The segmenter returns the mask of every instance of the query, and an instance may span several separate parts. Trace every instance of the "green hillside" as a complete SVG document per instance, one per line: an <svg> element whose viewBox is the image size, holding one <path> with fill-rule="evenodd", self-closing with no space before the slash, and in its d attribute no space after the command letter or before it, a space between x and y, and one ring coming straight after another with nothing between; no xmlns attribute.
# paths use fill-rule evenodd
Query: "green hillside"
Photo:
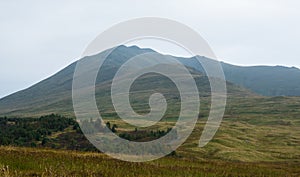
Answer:
<svg viewBox="0 0 300 177"><path fill-rule="evenodd" d="M0 116L13 116L28 117L32 116L36 117L47 114L56 113L69 116L73 116L72 98L71 100L72 92L72 81L76 63L75 62L51 77L44 80L27 89L18 92L1 99L0 102ZM149 49L142 49L135 47L131 47L119 46L110 54L99 72L96 83L96 92L98 103L102 101L106 103L102 106L112 109L109 95L111 86L111 81L121 65L134 56L148 52L155 52ZM158 75L148 74L138 79L136 83L132 88L132 91L143 91L146 93L150 90L149 85L158 88L164 89L164 92L169 95L175 94L176 89L175 85L170 83L167 78ZM195 79L198 87L199 91L201 97L206 97L210 95L210 86L207 77L202 73L195 69L188 67L188 69ZM228 82L227 84L228 94L231 95L244 96L255 95L254 93L244 88ZM102 54L83 58L82 60L88 60L97 57ZM147 95L144 95L144 101L148 99ZM162 60L164 59L165 55L160 55Z"/></svg>
<svg viewBox="0 0 300 177"><path fill-rule="evenodd" d="M280 94L287 93L287 88L298 81L288 84L277 87L269 83L275 80L284 83L284 79L278 79L280 74L294 72L296 78L298 69L278 67L278 71L272 67L262 68L258 67L248 68L222 64L227 78L231 75L235 82L227 82L228 97L225 114L221 125L213 139L203 148L198 147L199 140L208 116L210 105L210 88L208 79L202 71L192 59L176 58L186 65L196 82L201 102L200 112L196 126L187 141L168 156L154 161L143 163L136 163L124 162L113 159L97 151L86 139L74 118L72 103L72 80L76 63L70 65L56 74L27 89L11 95L0 100L0 176L194 176L300 176L299 166L300 162L300 97L293 97L283 96L269 97L256 94L241 86L247 84L251 90L266 88L262 90L270 93L267 87L271 86L275 89L282 88ZM167 111L163 118L155 125L145 128L136 127L121 120L115 112L110 96L111 80L119 67L131 57L153 50L133 47L120 46L109 56L96 81L96 99L99 110L107 126L118 136L125 139L135 141L149 141L165 135L176 123L179 111L180 96L177 89L171 80L161 75L152 73L146 74L138 78L133 84L130 91L130 101L133 108L137 113L144 114L149 112L149 96L155 92L163 93L168 104ZM259 75L263 76L255 86L255 78ZM270 95L280 93L276 91ZM271 73L277 71L278 75ZM202 60L208 59L202 56ZM271 80L264 82L266 78ZM88 60L89 56L83 59Z"/></svg>
<svg viewBox="0 0 300 177"><path fill-rule="evenodd" d="M249 89L258 94L265 96L300 96L300 69L294 67L274 66L249 66L245 67L232 65L227 63L221 62L221 65L223 69L226 80L230 82L245 88ZM201 66L194 57L189 59L179 58L178 59L187 66L191 67L201 72L205 72ZM199 56L199 59L203 61L209 61L210 59L203 57Z"/></svg>
<svg viewBox="0 0 300 177"><path fill-rule="evenodd" d="M21 116L41 115L45 113L59 113L68 115L74 111L70 108L71 102L70 98L71 96L72 80L76 63L77 62L71 64L51 77L48 78L28 88L15 93L1 99L0 100L0 115L23 115ZM274 67L266 66L240 67L224 63L221 63L226 79L228 81L228 89L231 94L243 95L248 95L250 94L249 90L258 94L266 96L300 96L300 70L296 68L290 68L278 66ZM106 87L104 85L111 80L120 66L130 58L147 52L156 52L150 49L142 49L135 46L129 47L123 46L119 46L108 56L108 60L106 61L99 74L102 76L97 79L97 87ZM203 75L205 72L199 63L193 58L184 58L176 57L177 59L188 67L190 71L199 75ZM203 61L207 61L211 59L203 57L198 57ZM201 86L207 87L207 83L200 83ZM206 96L208 93L204 93ZM88 59L89 57L84 58Z"/></svg>

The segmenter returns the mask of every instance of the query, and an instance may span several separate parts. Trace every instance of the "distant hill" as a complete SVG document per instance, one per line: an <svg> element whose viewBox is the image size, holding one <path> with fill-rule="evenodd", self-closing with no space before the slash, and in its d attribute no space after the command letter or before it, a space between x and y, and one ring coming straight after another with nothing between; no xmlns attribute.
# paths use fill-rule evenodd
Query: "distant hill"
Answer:
<svg viewBox="0 0 300 177"><path fill-rule="evenodd" d="M221 62L222 67L227 81L231 82L251 90L256 93L265 96L300 96L300 69L294 67L274 66L249 66L247 67L237 66ZM187 66L189 66L201 72L204 72L203 68L198 63L194 57L193 58L187 59L180 58L178 59ZM203 57L198 57L202 60L210 60L210 59Z"/></svg>
<svg viewBox="0 0 300 177"><path fill-rule="evenodd" d="M0 99L0 116L19 116L23 117L30 116L37 116L54 113L57 113L65 115L73 115L72 98L71 100L72 92L72 81L76 63L76 61L54 75L26 89L10 95L4 98ZM122 46L118 46L108 57L101 69L99 73L102 76L97 78L96 85L96 98L98 102L105 102L103 109L108 112L112 110L112 106L109 94L110 92L111 81L120 66L130 58L134 56L148 52L156 52L150 49L142 49L135 46L130 47ZM147 100L149 95L146 91L156 90L156 88L160 88L165 95L169 96L170 100L174 99L178 99L178 92L174 84L167 78L153 74L148 74L140 78L132 88L133 91L144 90L145 92L143 98L139 98L143 101ZM194 68L188 67L188 69L195 79L199 89L200 96L210 96L210 86L207 77L200 71ZM227 84L228 94L243 96L252 96L256 94L240 86L238 86L228 82ZM83 58L85 61L93 57L97 57L97 55ZM162 60L165 55L161 55Z"/></svg>
<svg viewBox="0 0 300 177"><path fill-rule="evenodd" d="M227 80L236 84L240 85L253 91L259 94L267 96L300 96L300 70L294 67L274 66L260 66L244 67L236 66L224 63L221 64L224 70Z"/></svg>

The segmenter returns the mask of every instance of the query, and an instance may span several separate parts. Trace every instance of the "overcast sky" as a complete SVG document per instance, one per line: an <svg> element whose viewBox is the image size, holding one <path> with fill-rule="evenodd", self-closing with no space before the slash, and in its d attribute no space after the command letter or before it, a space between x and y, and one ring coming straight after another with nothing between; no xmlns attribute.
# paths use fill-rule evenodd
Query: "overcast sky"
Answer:
<svg viewBox="0 0 300 177"><path fill-rule="evenodd" d="M69 64L77 60L89 42L104 30L117 23L128 19L148 16L169 18L185 24L197 31L205 38L221 61L241 65L279 65L300 67L299 57L300 37L300 1L296 0L209 0L139 0L77 1L73 0L47 1L40 0L10 1L0 0L0 59L1 63L0 74L0 97L7 95L30 86L55 73Z"/></svg>

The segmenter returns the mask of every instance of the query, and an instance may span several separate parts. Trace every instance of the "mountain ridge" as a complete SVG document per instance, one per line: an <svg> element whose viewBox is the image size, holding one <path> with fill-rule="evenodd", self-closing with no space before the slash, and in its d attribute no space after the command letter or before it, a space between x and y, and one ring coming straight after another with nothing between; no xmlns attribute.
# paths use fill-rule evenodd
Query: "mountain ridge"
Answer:
<svg viewBox="0 0 300 177"><path fill-rule="evenodd" d="M73 76L77 61L76 61L50 77L45 79L30 87L0 99L0 115L24 115L30 115L29 113L39 112L43 109L45 114L59 112L72 112L72 101L71 99L72 83ZM248 71L248 66L244 72L242 67L236 66L221 62L227 82L229 94L244 96L255 95L249 90L255 91L259 94L270 96L267 94L263 94L254 89L258 89L251 85L252 74L257 72L255 71ZM102 77L101 78L97 77L96 84L104 83L108 84L120 66L130 58L134 56L148 52L155 52L154 50L146 48L142 49L136 46L127 47L125 46L118 46L108 57L104 64L109 67L101 69L99 73ZM195 57L187 58L175 57L186 66L188 67L190 72L194 72L201 76L202 78L201 82L206 83L203 85L210 85L206 81L203 75L204 71L200 64L196 61ZM272 96L280 96L282 92L277 90L270 94ZM296 78L299 71L299 79L300 77L300 70L292 69ZM209 58L199 56L200 60L210 60ZM201 93L205 95L208 88L205 86L206 91L201 90ZM283 70L285 72L289 72L283 67L279 67L279 70ZM300 87L299 89L299 93L296 86L296 93L300 96ZM110 86L104 84L106 89ZM245 74L250 78L245 79ZM94 56L89 56L86 58L93 57ZM292 82L297 84L299 82ZM273 85L272 88L276 88ZM263 87L262 91L264 91Z"/></svg>

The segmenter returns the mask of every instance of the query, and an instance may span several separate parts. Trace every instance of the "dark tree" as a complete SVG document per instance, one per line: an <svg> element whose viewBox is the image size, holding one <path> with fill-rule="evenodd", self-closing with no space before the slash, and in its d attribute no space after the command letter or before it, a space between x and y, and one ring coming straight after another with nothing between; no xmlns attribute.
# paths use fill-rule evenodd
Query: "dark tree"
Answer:
<svg viewBox="0 0 300 177"><path fill-rule="evenodd" d="M117 132L116 128L118 128L116 124L113 124L112 128L112 132L115 132L113 133Z"/></svg>
<svg viewBox="0 0 300 177"><path fill-rule="evenodd" d="M106 125L109 129L111 129L111 125L110 122L107 122Z"/></svg>

